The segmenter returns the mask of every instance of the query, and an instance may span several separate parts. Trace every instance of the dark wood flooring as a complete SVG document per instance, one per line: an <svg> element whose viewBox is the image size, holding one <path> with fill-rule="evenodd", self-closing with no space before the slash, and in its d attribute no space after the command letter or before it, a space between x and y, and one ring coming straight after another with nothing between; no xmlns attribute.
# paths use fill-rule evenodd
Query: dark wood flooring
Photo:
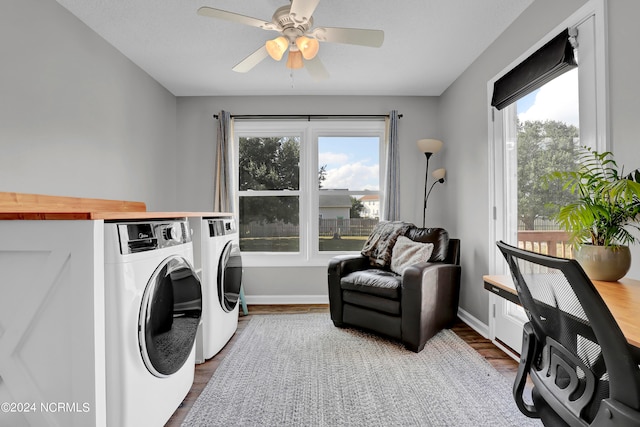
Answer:
<svg viewBox="0 0 640 427"><path fill-rule="evenodd" d="M247 316L240 315L238 326L238 332L233 336L228 344L215 356L202 364L196 365L194 383L191 389L180 406L164 427L179 427L195 401L207 384L214 372L231 348L242 330L246 327L252 315L263 314L276 314L281 313L285 314L300 313L328 313L328 305L254 305L249 307L249 312ZM496 369L511 381L515 379L518 363L493 344L490 340L484 338L459 319L452 329L455 333L480 354Z"/></svg>

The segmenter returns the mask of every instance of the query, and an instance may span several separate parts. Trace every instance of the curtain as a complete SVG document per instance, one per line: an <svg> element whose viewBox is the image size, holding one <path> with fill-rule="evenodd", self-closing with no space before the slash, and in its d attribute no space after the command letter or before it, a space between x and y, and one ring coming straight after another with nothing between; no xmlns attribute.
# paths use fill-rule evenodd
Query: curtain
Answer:
<svg viewBox="0 0 640 427"><path fill-rule="evenodd" d="M386 120L386 173L384 186L383 203L382 220L393 221L399 220L399 210L400 198L399 186L398 131L398 127L399 115L397 110L392 110Z"/></svg>
<svg viewBox="0 0 640 427"><path fill-rule="evenodd" d="M213 210L216 212L233 212L232 187L232 125L230 113L223 110L218 115L216 155L214 170L214 203Z"/></svg>
<svg viewBox="0 0 640 427"><path fill-rule="evenodd" d="M494 83L493 95L491 105L500 110L537 89L562 74L577 66L568 28L567 28Z"/></svg>

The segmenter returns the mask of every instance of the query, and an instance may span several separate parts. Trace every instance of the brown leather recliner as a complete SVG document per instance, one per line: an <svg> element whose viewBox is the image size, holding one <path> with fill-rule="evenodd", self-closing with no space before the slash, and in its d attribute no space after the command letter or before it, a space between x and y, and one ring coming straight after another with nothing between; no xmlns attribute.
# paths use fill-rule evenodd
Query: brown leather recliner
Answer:
<svg viewBox="0 0 640 427"><path fill-rule="evenodd" d="M346 255L334 257L328 265L328 278L330 313L334 325L339 327L352 326L366 329L399 340L411 351L420 352L428 340L442 329L452 326L457 316L461 272L460 261L460 239L449 239L447 231L440 228L418 228L411 224L402 234L415 242L433 243L434 247L429 261L412 265L406 268L401 275L396 274L387 266L372 266L370 257L363 255Z"/></svg>

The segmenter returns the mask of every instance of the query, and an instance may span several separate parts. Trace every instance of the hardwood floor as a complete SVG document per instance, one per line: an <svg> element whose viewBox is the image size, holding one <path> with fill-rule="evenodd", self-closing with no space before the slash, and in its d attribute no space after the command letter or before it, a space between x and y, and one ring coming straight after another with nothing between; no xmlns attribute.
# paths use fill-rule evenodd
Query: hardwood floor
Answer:
<svg viewBox="0 0 640 427"><path fill-rule="evenodd" d="M321 313L328 313L328 305L251 305L247 316L240 315L238 325L238 332L233 336L228 344L216 355L204 363L196 366L194 384L182 403L164 427L179 427L197 398L205 387L213 374L253 315L266 314ZM518 365L516 361L509 357L489 340L484 338L462 321L458 321L451 329L481 355L496 369L511 381L515 379Z"/></svg>

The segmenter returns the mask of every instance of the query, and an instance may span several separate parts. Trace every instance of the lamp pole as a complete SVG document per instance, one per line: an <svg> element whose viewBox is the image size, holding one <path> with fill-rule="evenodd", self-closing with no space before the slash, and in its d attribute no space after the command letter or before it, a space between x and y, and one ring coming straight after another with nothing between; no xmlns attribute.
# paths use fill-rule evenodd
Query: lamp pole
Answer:
<svg viewBox="0 0 640 427"><path fill-rule="evenodd" d="M424 229L425 225L426 214L427 200L428 195L427 190L428 173L429 165L429 160L431 156L433 153L429 152L425 152L426 162L425 176L424 185L423 211L423 217L422 226Z"/></svg>
<svg viewBox="0 0 640 427"><path fill-rule="evenodd" d="M428 197L427 188L429 169L429 161L431 156L441 150L443 144L442 141L434 139L421 139L417 141L417 146L419 150L425 154L426 160L425 178L424 187L423 210L423 222L422 227L425 227L426 214L427 198Z"/></svg>

